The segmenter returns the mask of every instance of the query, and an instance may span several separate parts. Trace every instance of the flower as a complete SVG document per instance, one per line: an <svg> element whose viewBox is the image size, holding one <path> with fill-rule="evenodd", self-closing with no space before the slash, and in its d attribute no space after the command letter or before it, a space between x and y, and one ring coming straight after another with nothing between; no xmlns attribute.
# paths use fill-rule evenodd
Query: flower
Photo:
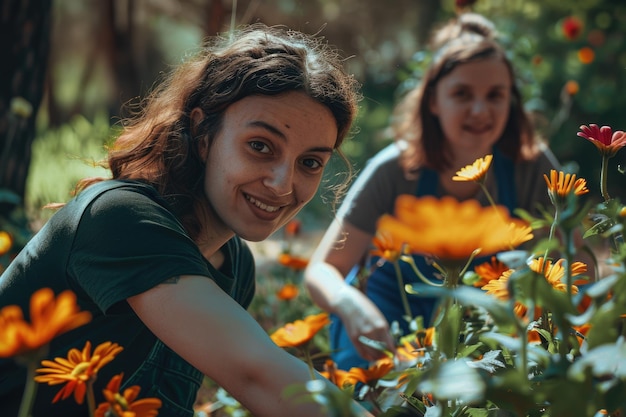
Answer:
<svg viewBox="0 0 626 417"><path fill-rule="evenodd" d="M432 196L420 197L409 195L400 195L396 200L395 216L383 215L378 221L378 230L382 233L388 233L392 236L397 251L401 250L398 244L407 245L408 252L434 255L440 259L455 260L467 259L479 248L484 255L492 254L520 244L532 237L524 222L511 218L507 209L501 206L493 207L483 207L475 200L460 202L448 195L438 199ZM521 233L516 232L522 228Z"/></svg>
<svg viewBox="0 0 626 417"><path fill-rule="evenodd" d="M509 280L511 276L515 271L512 269L508 269L502 273L502 275L497 279L491 280L480 288L486 291L486 294L491 295L500 300L506 301L510 299L511 296L509 292ZM527 307L520 302L516 301L514 304L513 311L517 317L524 317L527 311Z"/></svg>
<svg viewBox="0 0 626 417"><path fill-rule="evenodd" d="M544 275L546 279L551 285L554 288L561 291L566 291L566 284L560 281L565 275L564 259L560 259L554 263L550 260L546 260L542 257L531 260L529 267L535 272ZM572 276L581 275L587 271L587 265L581 262L574 262L571 266L571 272ZM576 285L572 285L572 292L577 294L578 288Z"/></svg>
<svg viewBox="0 0 626 417"><path fill-rule="evenodd" d="M590 126L582 125L580 127L581 132L578 132L577 135L586 139L593 143L603 156L604 155L610 157L614 156L622 147L626 146L626 133L623 131L612 131L611 127L607 126L598 127L596 124L588 124Z"/></svg>
<svg viewBox="0 0 626 417"><path fill-rule="evenodd" d="M456 175L451 178L455 181L471 181L480 182L484 181L485 177L493 159L493 155L490 154L485 156L484 158L479 158L472 164L466 166L460 170L456 172Z"/></svg>
<svg viewBox="0 0 626 417"><path fill-rule="evenodd" d="M379 379L386 375L395 367L392 359L388 357L385 357L378 360L367 369L356 367L351 367L348 371L337 369L335 363L330 359L325 362L324 371L320 372L322 376L328 379L334 384L340 387L345 387L355 385L358 381L366 384Z"/></svg>
<svg viewBox="0 0 626 417"><path fill-rule="evenodd" d="M559 207L559 203L566 199L569 194L573 192L577 196L579 196L590 192L586 186L586 180L581 178L577 179L575 174L565 173L562 171L553 170L550 171L550 178L544 173L544 178L546 182L548 190L548 193L553 203Z"/></svg>
<svg viewBox="0 0 626 417"><path fill-rule="evenodd" d="M53 361L45 360L41 363L44 368L37 369L36 372L41 375L34 376L35 381L41 383L46 383L49 385L67 384L57 393L53 400L53 404L60 399L67 399L73 392L75 400L78 404L82 404L86 391L88 382L93 382L99 370L105 365L112 361L118 353L122 351L123 347L109 341L103 343L97 346L92 355L91 350L91 343L87 341L82 351L72 348L68 353L67 359L63 358L57 358Z"/></svg>
<svg viewBox="0 0 626 417"><path fill-rule="evenodd" d="M310 315L304 318L304 320L295 320L297 321L285 325L274 332L270 337L279 347L300 347L307 343L325 326L330 323L330 319L327 313L321 313L314 315Z"/></svg>
<svg viewBox="0 0 626 417"><path fill-rule="evenodd" d="M476 266L475 266L474 270L479 277L479 280L472 284L476 287L482 287L492 280L496 280L506 271L510 269L507 265L498 260L495 256L492 256L490 261L482 263Z"/></svg>
<svg viewBox="0 0 626 417"><path fill-rule="evenodd" d="M61 292L56 299L54 293L50 288L42 288L33 293L30 300L30 324L24 320L23 311L16 305L11 305L4 307L0 310L0 357L7 357L16 356L28 351L37 349L47 344L54 338L61 334L85 324L91 320L91 312L80 312L76 300L75 294L69 290Z"/></svg>
<svg viewBox="0 0 626 417"><path fill-rule="evenodd" d="M278 261L282 265L289 268L296 270L296 271L305 269L308 264L308 260L300 257L293 256L287 253L282 253L279 257Z"/></svg>
<svg viewBox="0 0 626 417"><path fill-rule="evenodd" d="M301 222L298 220L294 219L287 223L284 228L285 235L288 237L297 237L299 234L301 230Z"/></svg>
<svg viewBox="0 0 626 417"><path fill-rule="evenodd" d="M298 287L295 285L291 283L287 283L278 291L277 291L276 295L278 299L286 301L293 299L297 297L299 293Z"/></svg>
<svg viewBox="0 0 626 417"><path fill-rule="evenodd" d="M401 242L393 242L393 237L390 233L377 232L376 236L374 237L372 241L375 247L371 252L370 250L370 255L377 256L386 261L392 262L396 262L401 257L402 253L402 247Z"/></svg>
<svg viewBox="0 0 626 417"><path fill-rule="evenodd" d="M578 82L574 80L568 80L564 86L564 91L565 91L567 95L572 96L576 95L579 92L580 88Z"/></svg>
<svg viewBox="0 0 626 417"><path fill-rule="evenodd" d="M578 50L577 55L580 62L584 64L590 64L595 58L595 53L593 49L589 47L583 47Z"/></svg>
<svg viewBox="0 0 626 417"><path fill-rule="evenodd" d="M583 24L581 20L574 16L569 16L564 19L562 23L562 31L564 36L569 40L573 40L577 38L581 33L583 28Z"/></svg>
<svg viewBox="0 0 626 417"><path fill-rule="evenodd" d="M5 254L11 249L13 241L11 236L8 232L0 230L0 256L1 256Z"/></svg>
<svg viewBox="0 0 626 417"><path fill-rule="evenodd" d="M153 417L158 415L158 410L162 404L161 400L157 398L147 398L135 401L140 391L140 387L135 385L125 389L123 393L119 393L123 373L115 376L110 380L103 392L106 402L100 404L95 412L95 417Z"/></svg>

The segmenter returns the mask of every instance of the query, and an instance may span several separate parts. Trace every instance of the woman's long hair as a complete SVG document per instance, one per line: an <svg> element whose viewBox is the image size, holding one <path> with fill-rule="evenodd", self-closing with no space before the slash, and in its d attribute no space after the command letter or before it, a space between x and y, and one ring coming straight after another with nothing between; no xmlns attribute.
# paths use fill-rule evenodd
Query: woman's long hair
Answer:
<svg viewBox="0 0 626 417"><path fill-rule="evenodd" d="M450 151L438 118L430 110L430 103L438 82L456 68L466 63L489 59L497 59L506 65L512 82L510 108L509 116L502 134L495 146L514 161L533 159L537 154L539 149L533 126L523 107L521 92L517 86L513 67L503 48L497 40L494 26L490 21L478 14L468 13L460 16L442 27L432 35L430 45L434 52L432 62L426 71L422 80L414 89L408 92L395 110L393 128L395 140L405 142L401 163L406 175L411 177L419 167L425 166L439 171L450 167Z"/></svg>
<svg viewBox="0 0 626 417"><path fill-rule="evenodd" d="M338 53L320 38L281 28L255 24L225 36L215 38L196 56L175 68L140 105L134 116L122 122L122 132L109 150L106 163L114 179L132 179L144 181L154 186L160 194L170 202L192 238L197 238L200 231L199 219L205 202L203 187L205 167L199 152L200 141L208 137L209 147L220 129L225 110L232 104L248 96L259 95L271 96L291 91L301 91L328 108L334 116L338 132L334 150L345 160L339 147L349 134L356 115L359 97L357 80L346 73ZM201 108L205 117L192 131L190 115L194 108ZM78 191L103 178L91 178L79 182Z"/></svg>

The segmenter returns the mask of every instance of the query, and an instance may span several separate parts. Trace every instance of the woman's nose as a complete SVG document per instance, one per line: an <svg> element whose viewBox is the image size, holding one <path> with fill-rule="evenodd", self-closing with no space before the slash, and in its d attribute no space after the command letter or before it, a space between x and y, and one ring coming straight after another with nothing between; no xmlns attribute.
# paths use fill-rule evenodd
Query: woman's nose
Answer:
<svg viewBox="0 0 626 417"><path fill-rule="evenodd" d="M487 109L487 105L484 100L479 99L475 99L471 104L471 110L472 114L479 114L484 113Z"/></svg>
<svg viewBox="0 0 626 417"><path fill-rule="evenodd" d="M293 191L293 169L290 164L284 164L272 167L264 180L264 185L271 190L277 196L285 196L290 195Z"/></svg>

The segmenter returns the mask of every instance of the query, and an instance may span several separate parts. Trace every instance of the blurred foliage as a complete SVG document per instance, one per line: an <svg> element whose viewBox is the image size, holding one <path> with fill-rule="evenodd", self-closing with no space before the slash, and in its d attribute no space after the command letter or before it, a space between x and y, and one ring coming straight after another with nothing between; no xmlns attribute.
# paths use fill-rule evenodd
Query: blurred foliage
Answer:
<svg viewBox="0 0 626 417"><path fill-rule="evenodd" d="M535 114L539 130L561 161L579 169L579 174L595 184L599 174L598 166L586 157L591 145L575 139L579 125L594 123L624 130L622 116L626 103L625 89L626 55L626 3L622 0L580 0L574 3L557 0L477 0L472 10L484 14L495 22L515 64L520 85L528 108ZM345 143L344 150L357 172L372 155L391 141L387 128L393 106L406 88L419 80L419 69L429 60L424 43L430 29L457 13L454 0L421 2L395 0L392 6L373 1L294 0L238 1L223 1L222 32L230 26L259 21L272 25L280 24L309 33L318 32L347 56L346 65L362 83L363 99L354 137ZM50 131L51 108L45 105L39 115L39 136L33 152L34 157L26 204L29 213L35 213L41 204L51 200L67 200L79 168L65 168L76 161L66 157L99 158L105 132L103 112L113 121L119 118L120 98L111 66L103 57L96 55L100 27L98 12L101 2L87 1L83 3L55 2L50 96L55 98L56 114L67 114L66 126ZM207 2L192 0L182 1L177 5L161 0L137 3L134 18L134 65L139 73L140 91L148 90L162 73L199 47L207 32ZM333 193L324 187L316 199L301 213L304 219L326 225L332 217ZM583 24L575 37L567 38L563 30L564 20L574 16ZM624 175L612 175L609 187L613 195L624 197ZM78 110L98 132L86 134L70 117ZM334 164L324 183L329 186L340 184L345 177L336 177L342 166ZM589 63L581 63L578 51L589 46L594 55ZM625 155L617 155L615 169L623 169ZM569 95L565 89L568 82L579 90Z"/></svg>

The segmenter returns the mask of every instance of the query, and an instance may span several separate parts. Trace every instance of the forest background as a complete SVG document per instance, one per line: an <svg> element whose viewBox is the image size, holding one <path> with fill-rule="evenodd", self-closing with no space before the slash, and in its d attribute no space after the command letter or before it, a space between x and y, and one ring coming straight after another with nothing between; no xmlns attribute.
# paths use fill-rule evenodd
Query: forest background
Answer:
<svg viewBox="0 0 626 417"><path fill-rule="evenodd" d="M0 40L5 58L0 67L0 228L14 233L14 253L53 212L40 209L46 203L67 201L77 179L87 176L107 174L92 163L104 157L104 147L114 136L120 119L125 116L123 104L144 95L164 73L202 45L203 38L252 22L286 26L308 33L319 33L347 57L346 65L362 84L363 97L356 133L344 149L358 171L373 154L391 141L387 129L393 107L401 93L418 81L421 70L430 58L425 43L430 31L463 8L484 14L495 22L514 62L527 108L536 116L537 127L562 163L592 184L599 183L600 168L595 158L586 158L595 149L576 136L580 124L610 125L615 130L626 130L626 0L243 0L53 0L1 0ZM334 216L325 198L317 198L298 216L305 228L322 231ZM626 201L625 177L611 172L609 186L612 195ZM618 154L613 165L623 172L626 154ZM326 179L332 183L336 172L331 169ZM320 197L331 197L324 186Z"/></svg>

